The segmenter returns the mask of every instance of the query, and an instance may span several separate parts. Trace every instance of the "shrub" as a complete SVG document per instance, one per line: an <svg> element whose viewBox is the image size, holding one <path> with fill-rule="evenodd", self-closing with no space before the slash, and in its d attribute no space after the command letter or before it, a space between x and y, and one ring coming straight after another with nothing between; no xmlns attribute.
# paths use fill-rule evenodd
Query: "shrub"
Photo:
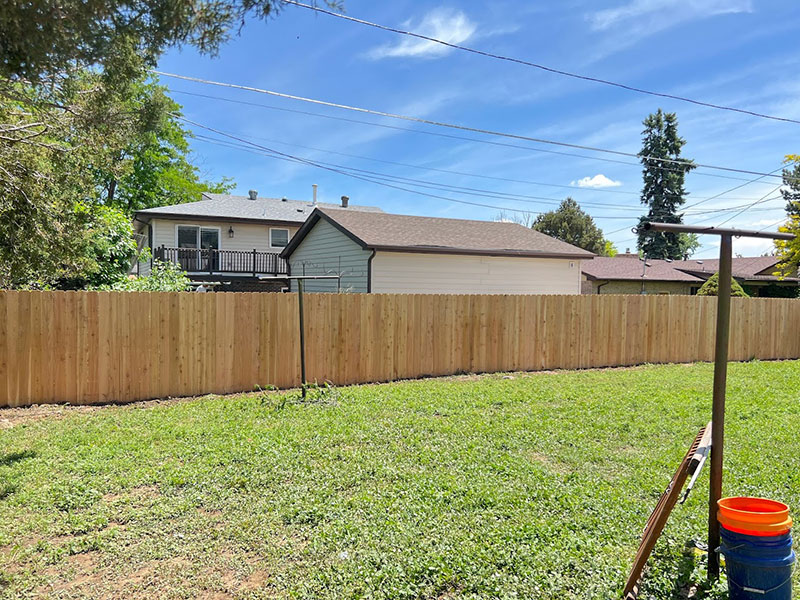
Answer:
<svg viewBox="0 0 800 600"><path fill-rule="evenodd" d="M719 273L714 273L703 285L698 291L696 295L703 296L718 296L719 278ZM733 277L731 280L731 297L750 297Z"/></svg>
<svg viewBox="0 0 800 600"><path fill-rule="evenodd" d="M122 278L108 286L104 286L98 289L117 291L187 291L190 287L190 281L183 270L176 264L169 261L153 260L151 271L149 275L136 277L128 277Z"/></svg>

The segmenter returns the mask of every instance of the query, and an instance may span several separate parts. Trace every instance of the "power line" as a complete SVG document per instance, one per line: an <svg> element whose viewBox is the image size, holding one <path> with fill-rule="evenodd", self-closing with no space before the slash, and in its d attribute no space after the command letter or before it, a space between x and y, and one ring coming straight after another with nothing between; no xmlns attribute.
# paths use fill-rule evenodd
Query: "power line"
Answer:
<svg viewBox="0 0 800 600"><path fill-rule="evenodd" d="M388 124L343 117L310 111L306 111L247 101L206 94L195 93L182 90L169 89L173 93L182 94L191 96L211 99L260 108L310 116L345 122L365 125L416 134L459 140L495 146L527 150L542 153L580 158L641 168L641 163L588 155L546 149L517 144L501 142L424 130L394 126ZM749 179L716 173L696 172L692 175L699 176L753 182ZM676 172L684 172L664 166L655 167L661 171ZM614 190L602 190L606 192L619 193L631 193Z"/></svg>
<svg viewBox="0 0 800 600"><path fill-rule="evenodd" d="M485 175L470 172L432 167L382 159L300 144L260 136L248 135L249 139L258 140L330 154L414 169L490 180L567 189L574 193L578 192L582 188L570 185ZM709 200L715 199L732 191L758 181L764 177L759 177L709 198L698 198L699 202L689 206L688 208ZM639 196L639 192L598 188L590 188L592 193L597 192ZM599 206L613 206L601 204L594 203ZM197 94L191 94L206 97L208 96ZM553 200L561 200L556 198L549 198ZM738 197L733 199L747 199ZM590 206L592 203L583 203ZM222 100L228 99L218 98Z"/></svg>
<svg viewBox="0 0 800 600"><path fill-rule="evenodd" d="M377 180L401 183L423 188L453 192L474 196L540 204L559 205L562 200L522 194L518 194L460 186L456 186L434 181L409 178L322 161L315 161L316 164L354 173L363 174ZM261 151L254 151L246 137L241 137L247 142L238 143L222 140L204 135L198 134L197 139L222 146L237 149L241 149L249 152L274 158L279 158L272 154ZM610 210L622 210L637 211L638 207L627 205L617 205L601 203L581 202L581 206L597 207ZM738 206L727 209L715 209L699 212L701 214L728 212L742 207ZM613 216L594 216L599 219L626 219L631 217Z"/></svg>
<svg viewBox="0 0 800 600"><path fill-rule="evenodd" d="M465 201L411 189L379 181L371 178L353 174L342 170L322 165L313 161L275 150L214 128L203 125L172 112L172 116L192 125L244 143L267 152L269 157L297 162L309 165L357 179L390 188L432 198L463 204L527 214L542 214L537 212L508 207Z"/></svg>
<svg viewBox="0 0 800 600"><path fill-rule="evenodd" d="M321 100L237 84L226 83L153 70L153 74L199 83L253 92L335 108L390 118L487 135L539 143L641 159L653 160L662 163L685 165L687 161L680 159L672 159L638 154L634 153L556 141L552 140L461 125L359 107ZM773 174L722 166L696 163L691 163L696 167L705 168L752 175L759 175L767 177L780 177Z"/></svg>
<svg viewBox="0 0 800 600"><path fill-rule="evenodd" d="M686 209L693 207L708 201L716 199L733 191L737 190L750 184L755 183L761 180L766 176L763 175L739 185L735 186L716 195L708 198L706 198L692 204L685 206ZM782 171L784 167L782 164L781 166L774 170L769 173L772 175L779 171Z"/></svg>
<svg viewBox="0 0 800 600"><path fill-rule="evenodd" d="M740 211L721 222L717 227L721 226L739 216L754 206L760 203L768 201L775 198L767 198L772 194L778 191L782 186L779 185L773 190L751 204L747 206Z"/></svg>
<svg viewBox="0 0 800 600"><path fill-rule="evenodd" d="M244 138L194 122L181 116L175 115L173 116L193 125L238 141L261 150L260 152L238 145L226 143L204 136L204 140L275 159L312 166L371 183L437 199L469 205L528 214L539 215L543 212L516 208L472 202L420 191L384 182L395 180L393 178L380 175L363 176L348 171L346 167L333 167L328 163L324 163L281 152L249 141ZM598 218L613 219L626 219L631 218L626 216L609 216ZM418 184L408 184L418 187L427 187L435 189L442 189L436 186L422 186ZM526 200L513 200L522 202Z"/></svg>
<svg viewBox="0 0 800 600"><path fill-rule="evenodd" d="M642 94L675 100L709 108L728 111L771 120L800 124L800 120L766 114L744 109L711 103L667 93L658 92L595 77L573 73L520 59L492 53L438 39L427 35L379 24L299 2L295 0L282 0L287 4L293 5L338 18L379 29L424 40L451 48L495 59L535 68L543 71L568 77L614 87Z"/></svg>

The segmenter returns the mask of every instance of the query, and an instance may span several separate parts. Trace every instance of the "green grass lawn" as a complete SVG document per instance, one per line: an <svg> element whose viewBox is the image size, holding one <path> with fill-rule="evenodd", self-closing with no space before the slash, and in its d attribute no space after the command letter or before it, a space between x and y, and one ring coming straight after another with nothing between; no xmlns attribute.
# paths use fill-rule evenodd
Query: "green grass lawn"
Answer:
<svg viewBox="0 0 800 600"><path fill-rule="evenodd" d="M696 432L710 417L711 364L687 366L648 366L634 369L452 378L336 389L301 403L297 393L263 393L92 409L0 410L0 498L0 598L14 598L613 598L620 590L635 552L641 528ZM731 364L729 376L725 494L770 496L800 508L800 362ZM674 511L646 576L642 598L685 598L703 578L704 555L685 550L688 542L706 538L707 470L687 503ZM723 598L725 594L699 586L694 597Z"/></svg>

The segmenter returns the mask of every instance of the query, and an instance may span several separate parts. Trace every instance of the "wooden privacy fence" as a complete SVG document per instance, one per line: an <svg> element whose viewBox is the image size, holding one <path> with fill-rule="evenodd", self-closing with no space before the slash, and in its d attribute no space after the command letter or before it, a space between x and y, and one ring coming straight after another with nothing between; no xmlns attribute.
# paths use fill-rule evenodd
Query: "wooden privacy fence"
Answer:
<svg viewBox="0 0 800 600"><path fill-rule="evenodd" d="M112 292L32 292L0 291L0 406L21 406L36 403L65 402L80 404L254 390L259 386L291 387L299 384L298 300L295 294ZM595 367L712 360L716 299L686 296L513 296L310 294L305 296L308 379L345 384L458 373ZM800 358L800 299L737 299L733 299L730 355L732 360Z"/></svg>

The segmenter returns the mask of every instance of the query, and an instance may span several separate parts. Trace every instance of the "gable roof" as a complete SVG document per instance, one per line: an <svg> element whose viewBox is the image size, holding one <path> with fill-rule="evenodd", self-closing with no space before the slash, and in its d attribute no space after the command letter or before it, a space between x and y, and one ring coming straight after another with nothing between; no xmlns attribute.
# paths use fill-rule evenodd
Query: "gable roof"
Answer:
<svg viewBox="0 0 800 600"><path fill-rule="evenodd" d="M615 257L599 257L582 265L582 271L589 279L600 280L643 280L654 281L695 282L702 283L719 270L719 259L711 259L676 261L668 261L657 259L648 259L646 268L636 255L619 255ZM738 280L745 281L769 281L798 282L798 277L787 277L781 280L773 274L779 259L775 257L766 257L737 257L732 259L732 276Z"/></svg>
<svg viewBox="0 0 800 600"><path fill-rule="evenodd" d="M155 217L176 218L219 219L241 221L253 221L280 222L301 225L315 209L314 203L303 201L273 198L259 198L252 200L246 196L237 196L226 194L203 193L202 199L198 201L159 207L137 211L135 216L140 220ZM372 206L361 206L350 204L344 211L366 211L381 212L380 208ZM333 207L338 205L318 202L317 206Z"/></svg>
<svg viewBox="0 0 800 600"><path fill-rule="evenodd" d="M280 255L285 258L289 256L318 221L323 218L356 242L363 248L384 251L502 256L549 257L588 259L594 257L592 253L515 223L481 221L400 215L379 212L351 211L344 209L317 208L293 238Z"/></svg>

